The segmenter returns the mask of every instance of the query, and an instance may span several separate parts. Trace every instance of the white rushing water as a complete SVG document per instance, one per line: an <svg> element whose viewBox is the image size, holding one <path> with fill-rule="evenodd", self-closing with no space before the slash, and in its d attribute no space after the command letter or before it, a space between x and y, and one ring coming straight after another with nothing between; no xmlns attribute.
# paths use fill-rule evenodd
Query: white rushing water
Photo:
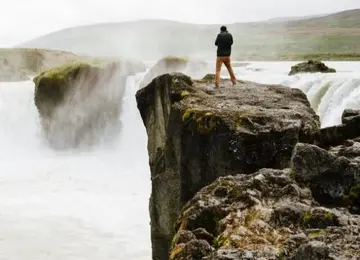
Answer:
<svg viewBox="0 0 360 260"><path fill-rule="evenodd" d="M0 83L0 224L0 260L149 260L151 256L151 252L148 201L150 193L150 176L146 146L147 142L146 132L137 109L135 98L137 83L141 75L129 78L125 94L121 119L123 127L120 137L111 145L104 145L91 152L56 152L50 149L42 139L39 129L38 114L33 101L33 82L7 83ZM360 108L360 72L360 63L350 62L326 63L338 70L338 74L319 74L287 76L290 67L295 62L254 62L245 67L236 68L238 79L251 80L264 83L281 84L302 89L307 94L312 105L321 117L323 126L339 123L341 114L344 108ZM227 75L225 67L222 74Z"/></svg>
<svg viewBox="0 0 360 260"><path fill-rule="evenodd" d="M313 74L304 74L291 76L287 76L291 66L298 62L254 62L244 67L236 68L239 79L248 80L264 83L273 84L282 84L291 87L301 89L307 96L312 107L320 117L322 127L332 126L341 123L341 116L345 108L360 109L360 62L325 62L328 66L336 69L338 73L332 74L323 74L319 73ZM226 75L226 70L223 74Z"/></svg>
<svg viewBox="0 0 360 260"><path fill-rule="evenodd" d="M146 260L150 259L150 237L148 205L150 190L150 177L146 144L146 132L136 107L135 94L136 90L135 77L129 78L123 105L122 119L124 127L118 142L110 147L102 147L92 152L77 152L57 153L49 149L41 138L38 126L38 114L33 102L33 82L9 83L0 83L0 89L0 213L0 260L88 260L133 259Z"/></svg>

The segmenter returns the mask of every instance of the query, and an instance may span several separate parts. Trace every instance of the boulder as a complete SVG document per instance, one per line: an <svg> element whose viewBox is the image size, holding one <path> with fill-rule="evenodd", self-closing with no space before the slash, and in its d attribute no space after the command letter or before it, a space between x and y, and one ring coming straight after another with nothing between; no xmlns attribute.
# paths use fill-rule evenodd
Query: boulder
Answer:
<svg viewBox="0 0 360 260"><path fill-rule="evenodd" d="M167 56L160 60L152 67L149 70L145 75L143 79L140 84L140 88L147 86L153 79L159 76L167 73L180 72L195 78L202 78L206 73L209 70L210 66L205 62L197 60L192 60L187 58L181 57Z"/></svg>
<svg viewBox="0 0 360 260"><path fill-rule="evenodd" d="M120 126L119 122L120 106L125 88L127 76L136 72L137 64L129 66L127 62L99 62L95 63L77 62L71 62L43 72L34 78L35 88L35 104L39 112L41 121L42 129L48 142L53 148L60 149L91 147L106 138L111 139L118 131Z"/></svg>
<svg viewBox="0 0 360 260"><path fill-rule="evenodd" d="M292 160L292 169L296 181L307 186L311 189L314 199L323 205L329 206L348 207L351 212L360 214L360 143L352 143L354 144L327 151L314 145L300 143L296 145Z"/></svg>
<svg viewBox="0 0 360 260"><path fill-rule="evenodd" d="M152 193L150 201L151 229L154 260L167 259L171 240L174 233L173 226L182 206L202 188L221 176L251 173L265 167L282 169L288 167L294 146L300 141L311 142L320 127L319 118L312 109L304 93L297 89L276 85L267 85L239 81L236 87L221 88L214 90L206 80L193 80L184 74L175 73L158 76L146 87L137 92L136 97L139 110L148 135L148 149L152 183Z"/></svg>
<svg viewBox="0 0 360 260"><path fill-rule="evenodd" d="M221 177L210 185L200 190L183 208L175 226L176 234L171 245L170 260L196 259L213 260L247 259L252 260L270 260L287 259L291 260L304 259L324 260L345 259L358 259L360 255L360 242L358 238L360 230L360 216L350 214L346 209L331 209L320 206L312 197L312 193L309 188L298 185L293 178L292 170L288 169L281 170L269 169L264 168L253 174ZM197 235L195 231L201 228L212 235L213 240L209 240Z"/></svg>
<svg viewBox="0 0 360 260"><path fill-rule="evenodd" d="M289 72L289 76L301 73L319 73L317 72L324 73L335 73L336 71L335 69L327 67L323 62L319 61L317 61L309 60L309 61L297 64L291 67L291 71Z"/></svg>
<svg viewBox="0 0 360 260"><path fill-rule="evenodd" d="M332 146L336 146L341 145L347 140L356 138L360 136L360 110L345 109L342 115L342 124L334 126L323 128L320 130L317 138L315 144L323 148L328 148Z"/></svg>

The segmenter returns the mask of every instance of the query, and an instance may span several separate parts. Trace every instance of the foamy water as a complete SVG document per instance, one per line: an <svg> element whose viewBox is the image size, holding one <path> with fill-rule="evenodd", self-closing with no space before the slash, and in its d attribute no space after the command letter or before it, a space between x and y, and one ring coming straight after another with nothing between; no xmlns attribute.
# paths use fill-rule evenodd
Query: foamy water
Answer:
<svg viewBox="0 0 360 260"><path fill-rule="evenodd" d="M0 88L0 156L0 260L7 260L51 260L59 259L63 260L142 259L150 259L150 237L148 205L150 190L150 177L146 144L146 133L137 110L134 96L136 89L134 78L130 78L123 104L123 115L121 119L124 125L123 131L118 141L111 146L100 148L92 152L73 152L57 153L47 148L46 143L42 140L38 126L38 115L33 102L33 86L32 82L14 83L1 83Z"/></svg>
<svg viewBox="0 0 360 260"><path fill-rule="evenodd" d="M123 124L121 135L111 144L103 145L90 152L69 151L60 153L49 149L43 139L39 130L38 114L33 101L33 82L9 83L0 83L0 224L0 260L111 260L151 260L151 252L148 204L150 193L150 175L148 163L146 132L137 109L135 98L137 83L141 75L129 78L124 99L121 120ZM340 71L336 74L313 74L287 77L290 66L295 62L254 62L245 67L235 68L239 79L256 81L264 83L281 84L302 89L307 94L312 105L321 117L323 125L331 125L339 122L343 108L360 108L360 74L355 70L360 69L360 63L350 62L326 63ZM224 67L223 74L227 75Z"/></svg>
<svg viewBox="0 0 360 260"><path fill-rule="evenodd" d="M332 74L323 74L319 73L313 74L304 74L291 76L287 76L291 66L298 62L254 62L244 67L236 68L239 79L254 81L271 84L280 84L294 88L299 88L306 94L312 107L320 117L322 127L332 126L341 123L341 115L345 108L360 109L360 62L325 62L328 66L336 69L338 73ZM226 75L226 70L223 74Z"/></svg>

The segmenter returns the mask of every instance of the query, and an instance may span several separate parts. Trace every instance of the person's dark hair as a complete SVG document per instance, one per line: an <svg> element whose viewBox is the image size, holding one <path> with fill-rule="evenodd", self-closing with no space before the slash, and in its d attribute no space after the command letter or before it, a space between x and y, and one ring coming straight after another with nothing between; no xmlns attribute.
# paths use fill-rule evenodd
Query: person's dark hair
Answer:
<svg viewBox="0 0 360 260"><path fill-rule="evenodd" d="M220 30L223 32L227 31L227 27L225 26L221 26Z"/></svg>

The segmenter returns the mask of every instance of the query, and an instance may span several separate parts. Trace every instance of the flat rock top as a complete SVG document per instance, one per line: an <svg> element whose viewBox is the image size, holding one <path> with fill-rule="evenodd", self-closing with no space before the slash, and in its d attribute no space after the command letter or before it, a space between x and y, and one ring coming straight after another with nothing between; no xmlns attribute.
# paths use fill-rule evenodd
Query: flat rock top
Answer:
<svg viewBox="0 0 360 260"><path fill-rule="evenodd" d="M297 89L290 88L279 85L265 85L247 81L238 81L237 85L233 86L227 83L224 87L214 88L210 84L199 81L195 81L195 86L201 89L208 94L208 98L203 101L206 101L199 104L207 107L235 110L243 110L247 107L257 107L261 106L265 109L283 109L287 110L289 109L293 110L300 106L304 107L308 107L309 103L307 101L306 96ZM292 106L296 104L296 107Z"/></svg>
<svg viewBox="0 0 360 260"><path fill-rule="evenodd" d="M214 88L214 82L207 80L194 80L191 87L182 89L181 97L185 97L178 104L179 108L188 114L192 113L199 114L211 114L219 117L226 121L234 128L240 131L257 132L275 130L280 130L289 127L299 126L305 134L312 134L320 128L319 118L310 106L306 96L301 90L278 85L267 85L259 84L254 82L240 81L233 88L227 80L222 81L224 87ZM181 76L175 76L172 83L180 85L186 82Z"/></svg>

